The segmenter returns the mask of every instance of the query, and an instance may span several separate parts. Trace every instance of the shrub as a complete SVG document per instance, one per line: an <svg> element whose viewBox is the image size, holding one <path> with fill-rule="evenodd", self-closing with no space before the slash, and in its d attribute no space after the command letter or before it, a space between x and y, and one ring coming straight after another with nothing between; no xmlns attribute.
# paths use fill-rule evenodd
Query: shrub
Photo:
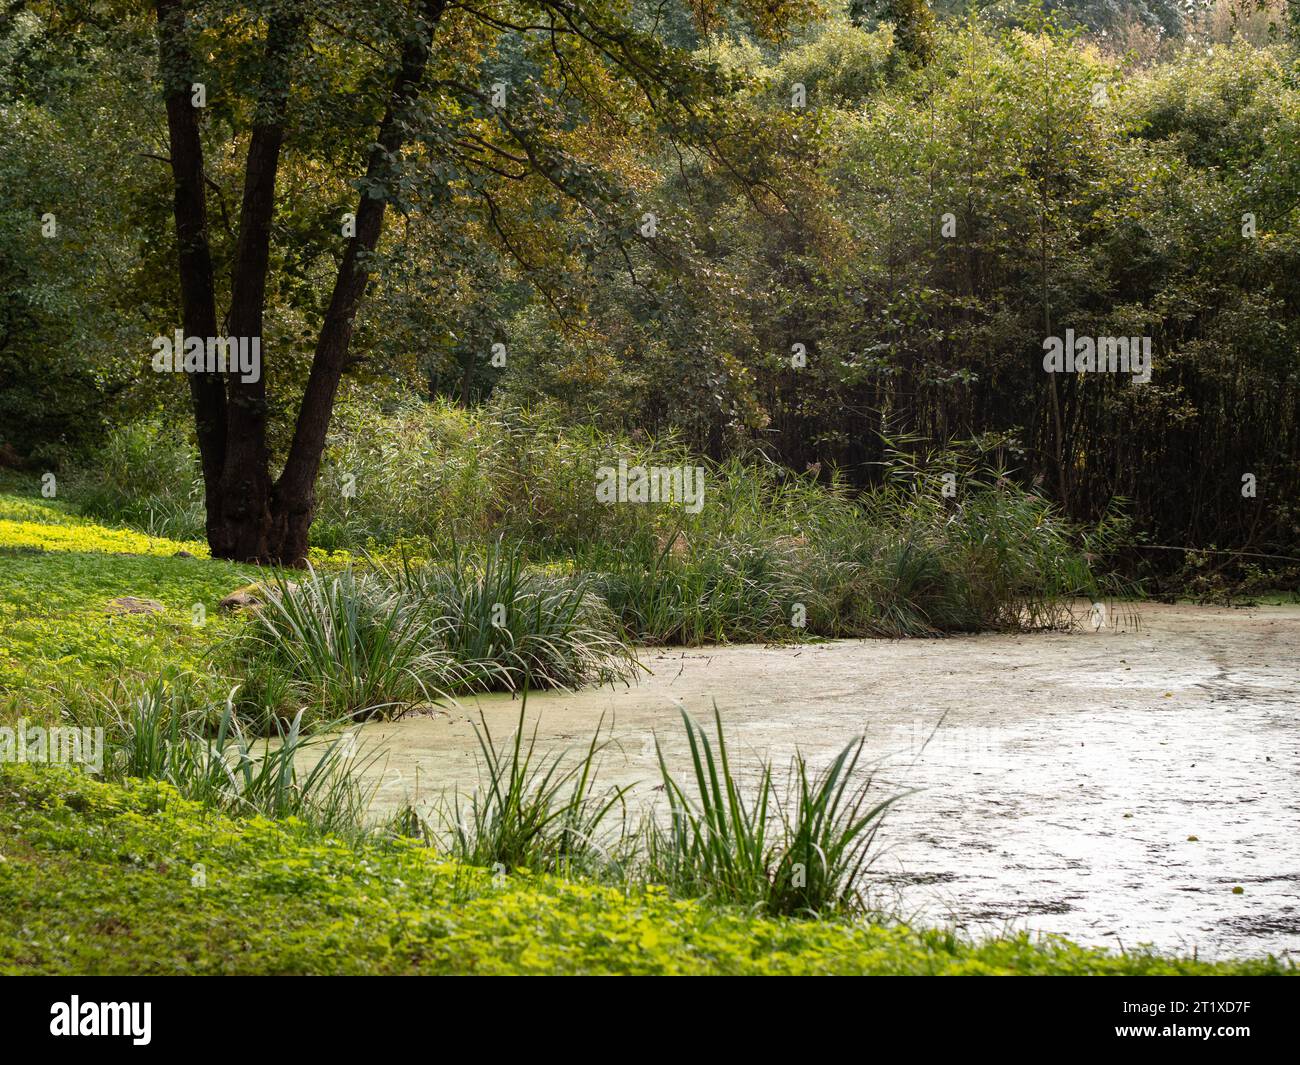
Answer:
<svg viewBox="0 0 1300 1065"><path fill-rule="evenodd" d="M575 688L588 683L604 684L632 678L640 668L632 651L614 634L614 618L589 575L546 572L526 566L521 548L498 540L479 553L455 550L448 564L405 566L386 576L390 586L426 618L446 651L463 670L455 683L456 690Z"/></svg>
<svg viewBox="0 0 1300 1065"><path fill-rule="evenodd" d="M825 485L754 456L713 463L691 457L674 438L634 440L557 422L549 413L492 405L468 411L440 402L404 405L391 414L343 405L321 476L320 507L313 533L316 546L383 556L412 555L430 562L419 581L452 621L447 638L459 661L489 671L494 686L567 684L622 671L612 646L585 656L580 649L608 628L630 641L694 644L732 640L777 640L1069 626L1073 598L1113 594L1094 572L1122 528L1111 514L1090 534L1063 521L1048 499L1014 485L1003 471L986 467L977 446L924 456L892 450L881 487L855 495L834 479ZM676 503L609 506L596 500L596 471L624 459L631 465L704 466L705 505L695 514ZM139 448L124 442L110 456L110 463L142 463L128 481L141 507L159 514L179 492L176 470L153 471ZM529 608L511 612L504 625L488 625L485 608L517 597ZM401 701L417 698L407 676L396 695L356 692L356 698ZM937 471L957 472L961 490L951 498L942 494ZM345 472L354 478L355 497L340 491ZM576 643L563 634L581 630L588 635ZM153 480L164 486L150 502Z"/></svg>
<svg viewBox="0 0 1300 1065"><path fill-rule="evenodd" d="M73 470L71 497L84 513L114 524L130 525L154 536L183 540L201 540L205 538L203 490L196 450L191 442L175 440L175 434L157 417L115 427L106 438L92 467Z"/></svg>
<svg viewBox="0 0 1300 1065"><path fill-rule="evenodd" d="M461 672L453 656L444 648L439 620L416 606L377 577L349 568L330 576L310 568L302 579L270 586L246 645L249 684L243 706L283 708L286 701L308 704L315 718L393 716L418 703L429 702L446 695Z"/></svg>

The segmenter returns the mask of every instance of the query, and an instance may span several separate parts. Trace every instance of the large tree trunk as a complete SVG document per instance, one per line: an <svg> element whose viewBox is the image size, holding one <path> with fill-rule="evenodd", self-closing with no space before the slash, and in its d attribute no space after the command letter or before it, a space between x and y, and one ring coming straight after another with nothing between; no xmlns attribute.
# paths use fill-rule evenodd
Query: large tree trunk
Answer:
<svg viewBox="0 0 1300 1065"><path fill-rule="evenodd" d="M377 247L387 200L363 194L356 212L354 234L347 246L320 334L285 468L272 493L273 521L271 544L273 556L288 564L299 564L307 555L309 529L316 510L315 484L337 391L346 362L357 308L368 281L367 257ZM393 177L394 162L404 142L404 124L418 93L431 50L432 33L444 10L446 0L426 0L423 24L405 43L402 58L379 133L369 155L364 188L385 187Z"/></svg>
<svg viewBox="0 0 1300 1065"><path fill-rule="evenodd" d="M277 561L269 540L272 524L271 491L266 434L267 405L265 367L266 345L261 342L276 179L283 140L292 56L300 41L303 17L296 13L274 16L269 24L257 111L246 160L244 187L227 331L228 337L258 341L263 359L256 381L244 382L238 374L228 374L226 454L220 482L220 517L218 537L228 557L244 561Z"/></svg>

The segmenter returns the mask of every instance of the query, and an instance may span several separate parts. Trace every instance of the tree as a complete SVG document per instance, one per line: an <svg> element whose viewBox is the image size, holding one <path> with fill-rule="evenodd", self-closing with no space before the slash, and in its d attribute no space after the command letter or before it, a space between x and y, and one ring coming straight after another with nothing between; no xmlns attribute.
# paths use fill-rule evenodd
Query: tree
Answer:
<svg viewBox="0 0 1300 1065"><path fill-rule="evenodd" d="M727 117L719 105L730 89L725 77L639 28L636 13L615 0L541 0L477 5L456 0L377 0L306 5L287 0L245 4L156 0L156 30L170 146L182 327L186 338L241 338L262 347L278 175L297 130L320 149L321 139L368 143L359 189L282 470L273 480L267 436L268 392L265 372L248 377L209 368L188 374L204 478L208 538L214 558L297 565L305 558L315 507L315 486L336 394L354 355L350 351L356 314L380 254L386 210L391 206L406 213L415 203L468 197L480 205L488 230L528 265L497 205L509 185L544 192L609 235L614 252L639 235L627 205L574 146L581 121L604 125L612 136L635 141L650 130L719 158L726 153ZM232 82L247 70L247 107L225 98L223 116L247 143L228 311L220 325L206 202L201 66L222 63ZM770 37L796 17L793 1L757 2L733 13ZM519 77L480 83L488 59L511 66ZM323 73L349 88L348 100L312 82ZM699 18L715 29L729 15L705 4ZM380 114L373 134L362 127L372 112ZM445 26L445 48L435 46L435 35Z"/></svg>

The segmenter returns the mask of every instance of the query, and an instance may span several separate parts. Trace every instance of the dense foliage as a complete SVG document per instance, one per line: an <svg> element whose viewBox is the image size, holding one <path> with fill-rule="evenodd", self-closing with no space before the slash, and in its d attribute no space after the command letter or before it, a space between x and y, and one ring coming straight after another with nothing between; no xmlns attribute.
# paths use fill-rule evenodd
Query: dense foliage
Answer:
<svg viewBox="0 0 1300 1065"><path fill-rule="evenodd" d="M708 107L647 119L629 84L577 52L550 55L546 32L495 27L449 12L446 80L522 87L547 165L481 167L464 142L515 152L489 109L445 110L416 152L358 315L345 396L422 393L473 406L494 394L559 405L567 419L658 436L672 429L689 449L720 459L758 447L788 466L867 485L891 447L920 452L967 440L1079 519L1098 519L1117 497L1127 500L1137 529L1155 544L1296 554L1300 481L1297 403L1300 94L1293 43L1264 29L1286 23L1281 11L1210 6L1174 23L1158 10L1057 8L1055 23L1029 7L995 8L973 23L889 4L805 25L751 24L709 7L703 30L672 8L661 23L635 5L616 14L657 32L707 84ZM145 373L149 339L176 323L168 186L151 21L100 22L36 3L0 24L0 134L7 144L0 187L2 457L41 469L94 453L109 425L162 411L166 428L133 461L153 464L189 451L185 389L169 375ZM337 256L337 226L360 170L355 135L374 110L341 116L342 101L368 99L377 73L348 41L379 18L340 4L345 23L314 27L335 42L312 53L315 95L296 99L276 201L265 319L271 452L284 455ZM243 114L217 101L206 116L215 277L224 300L236 252ZM1112 374L1048 376L1040 368L1043 338L1064 331L1151 337L1154 379L1141 387ZM239 79L260 24L253 4L208 59L212 81ZM1125 53L1108 29L1133 14L1164 26L1155 40ZM448 157L436 130L468 138ZM1139 549L1128 558L1176 562L1181 556ZM201 515L201 493L173 503ZM41 235L45 211L59 220L54 237Z"/></svg>
<svg viewBox="0 0 1300 1065"><path fill-rule="evenodd" d="M971 439L1044 488L1073 516L1098 516L1115 497L1129 499L1137 525L1159 544L1244 547L1294 553L1297 526L1297 277L1300 101L1293 52L1242 45L1184 52L1151 67L1126 66L1059 36L948 28L935 61L921 71L900 73L889 33L833 28L772 62L736 46L719 52L771 87L746 102L756 117L787 111L763 161L772 188L752 210L713 173L665 174L657 192L694 255L692 269L647 295L634 286L592 285L591 323L577 340L517 324L530 371L497 386L529 399L552 394L594 417L684 430L691 444L717 455L753 439L794 468L836 466L857 484L872 480L891 442ZM1150 336L1154 365L1152 384L1137 386L1115 374L1052 377L1042 372L1043 339L1069 328L1080 334ZM819 105L790 115L783 89L798 81ZM792 365L793 345L806 349L806 365ZM1242 493L1246 474L1253 475L1257 495Z"/></svg>

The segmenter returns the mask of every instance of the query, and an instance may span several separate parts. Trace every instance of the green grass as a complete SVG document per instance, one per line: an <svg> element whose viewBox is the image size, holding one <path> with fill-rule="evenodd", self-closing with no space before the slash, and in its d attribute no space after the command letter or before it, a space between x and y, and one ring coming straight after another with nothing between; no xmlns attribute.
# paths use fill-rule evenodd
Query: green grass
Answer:
<svg viewBox="0 0 1300 1065"><path fill-rule="evenodd" d="M256 813L275 818L297 818L319 829L359 839L368 833L365 818L377 784L365 782L364 774L378 758L377 752L360 753L354 732L340 732L338 727L305 732L301 709L287 725L274 721L274 733L269 742L248 737L235 709L233 688L213 725L211 708L196 700L188 685L158 682L125 701L99 700L105 711L101 719L108 747L104 778L114 780L128 778L162 780L176 787L180 794L209 808L240 814Z"/></svg>
<svg viewBox="0 0 1300 1065"><path fill-rule="evenodd" d="M455 687L446 683L458 669L454 658L441 645L439 620L417 609L373 576L348 570L332 575L312 571L292 582L282 581L270 587L265 604L250 625L246 646L254 683L244 693L254 715L267 710L292 713L293 706L307 705L315 718L395 716L416 703L432 701Z"/></svg>
<svg viewBox="0 0 1300 1065"><path fill-rule="evenodd" d="M497 540L480 551L455 550L447 560L425 565L411 565L381 571L389 588L437 626L441 643L467 674L461 682L464 690L569 688L634 679L640 670L633 651L615 633L615 620L591 575L529 567L523 548Z"/></svg>
<svg viewBox="0 0 1300 1065"><path fill-rule="evenodd" d="M455 477L423 497L402 491L398 511L378 499L375 531L390 538L379 561L402 578L376 596L362 595L364 579L346 571L354 556L315 554L329 569L286 608L267 611L261 661L235 661L249 626L215 611L220 598L256 577L253 568L202 558L173 558L180 548L202 557L203 545L94 523L35 493L0 495L0 708L39 716L77 700L80 689L139 688L165 672L206 676L215 702L237 681L290 719L302 704L324 719L386 703L395 710L438 692L585 684L629 677L635 667L623 643L699 643L914 634L1067 623L1070 597L1096 589L1087 562L1045 500L998 483L973 488L959 506L929 490L918 473L860 504L840 492L772 469L733 462L710 470L711 500L697 516L668 505L603 507L596 504L590 467L624 445L590 433L553 431L522 416L437 409L375 425L372 436L387 446L374 454L352 441L365 483L405 484L396 475ZM109 601L127 595L158 600L165 609L158 615L111 615ZM415 546L434 553L429 565L401 572L401 555ZM390 609L398 593L425 601L433 617ZM412 469L390 469L397 444L413 446L423 432L427 443L403 459ZM664 462L684 458L670 444L629 457ZM453 522L438 491L460 493L465 517ZM435 519L468 537L464 550L429 522ZM321 529L327 533L336 501L326 503ZM495 529L515 539L484 540ZM110 510L107 489L95 505ZM360 535L338 538L358 548Z"/></svg>
<svg viewBox="0 0 1300 1065"><path fill-rule="evenodd" d="M1124 954L1081 948L1061 940L1011 936L972 943L946 931L919 931L907 927L763 918L647 890L627 891L549 876L515 873L505 876L441 859L425 846L399 838L356 846L312 831L300 822L233 818L182 799L164 782L104 784L67 769L8 765L0 776L0 973L101 974L345 973L912 974L1291 974L1295 970L1274 959L1215 964L1138 952Z"/></svg>
<svg viewBox="0 0 1300 1065"><path fill-rule="evenodd" d="M362 797L336 734L308 735L292 705L283 725L267 717L272 745L247 738L248 719L222 707L231 687L247 679L246 641L284 612L242 619L217 613L218 600L258 575L251 567L172 555L183 543L81 519L65 503L20 494L0 496L0 715L104 724L110 733L109 783L59 769L6 766L0 775L0 970L18 972L242 972L1015 973L1275 972L1284 966L1270 960L1218 967L1140 953L1119 955L1021 936L971 943L946 932L847 922L874 817L848 779L795 772L787 789L769 794L761 834L722 771L716 788L702 736L694 791L671 782L689 826L669 872L626 850L626 821L611 846L600 837L622 816L621 795L599 789L591 775L601 739L569 761L485 736L486 789L434 831L410 818L381 830L360 826ZM732 507L688 531L689 547L648 528L599 549L611 565L584 575L582 560L540 565L517 549L450 557L410 572L335 567L310 579L343 595L326 614L364 629L349 582L373 579L384 595L406 595L446 630L438 646L471 669L473 687L505 668L515 683L577 683L627 663L565 642L574 631L721 640L783 624L796 575L825 567L808 615L841 607L863 627L941 629L979 587L999 609L1053 602L1025 575L1040 551L1057 551L1060 529L1023 551L1022 532L1046 520L1035 501L1008 495L1015 520L1002 521L997 498L971 529L935 537L951 523L924 498L896 495L888 505L901 528L855 527L862 514L839 503L814 513L798 538L775 534L813 488L798 484L767 497L779 510L744 509L743 491L760 491L758 483L737 478L725 483ZM985 577L964 585L940 566L938 546L986 559ZM126 595L158 600L160 615L112 615L108 601ZM637 865L613 884L561 878L554 871L607 874L611 865ZM503 596L526 609L493 627L490 608ZM370 684L377 670L361 656L346 683ZM338 645L325 643L315 664L339 665ZM300 680L318 684L325 674L309 662ZM635 584L644 553L654 553L642 587ZM841 913L814 921L759 913L785 914ZM763 522L771 540L746 544ZM997 559L1020 548L1014 567Z"/></svg>
<svg viewBox="0 0 1300 1065"><path fill-rule="evenodd" d="M310 569L304 576L272 585L245 641L250 679L240 702L252 715L307 705L313 718L396 716L413 706L473 692L583 686L632 679L640 668L632 650L619 639L609 610L590 579L581 575L548 573L526 565L521 551L496 543L479 555L457 552L447 562L419 562L326 574Z"/></svg>
<svg viewBox="0 0 1300 1065"><path fill-rule="evenodd" d="M1292 606L1300 604L1300 591L1275 590L1260 593L1252 597L1252 601L1264 605L1287 605Z"/></svg>
<svg viewBox="0 0 1300 1065"><path fill-rule="evenodd" d="M0 522L0 706L35 717L67 702L79 688L146 683L164 672L187 671L213 677L212 692L220 691L225 678L214 656L235 633L240 623L216 611L221 598L251 578L252 569L205 558L172 558L176 546L169 543L151 553L128 554L103 542L104 527L71 520L56 507L10 496L0 496L0 514L14 513L21 506L29 524L78 532L77 549L38 550L16 538L13 523ZM165 609L160 614L110 614L109 601L125 596L157 600ZM202 625L195 625L196 605L203 608Z"/></svg>

